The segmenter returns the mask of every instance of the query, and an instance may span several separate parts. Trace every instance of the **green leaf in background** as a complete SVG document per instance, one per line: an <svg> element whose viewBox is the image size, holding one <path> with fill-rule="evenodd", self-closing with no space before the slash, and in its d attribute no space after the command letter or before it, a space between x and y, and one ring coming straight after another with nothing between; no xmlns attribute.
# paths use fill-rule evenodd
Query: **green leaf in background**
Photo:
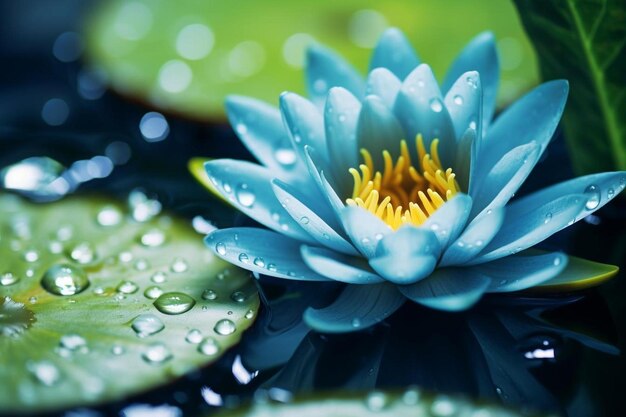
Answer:
<svg viewBox="0 0 626 417"><path fill-rule="evenodd" d="M46 205L29 203L11 194L0 194L0 409L0 414L33 413L118 400L170 382L188 372L216 361L227 349L238 342L242 334L252 323L260 304L256 289L248 273L218 259L204 246L202 237L186 221L159 213L161 204L139 192L132 192L127 206L111 200L74 197Z"/></svg>
<svg viewBox="0 0 626 417"><path fill-rule="evenodd" d="M603 171L626 170L626 4L623 0L514 0L525 28L538 54L542 77L546 80L564 78L570 81L570 95L563 119L568 143L575 170L580 174Z"/></svg>
<svg viewBox="0 0 626 417"><path fill-rule="evenodd" d="M403 392L392 392L374 391L367 394L351 393L327 393L304 397L292 401L289 392L275 388L268 394L276 401L261 401L247 409L240 409L236 411L221 413L215 417L291 417L295 416L304 417L329 417L333 416L350 417L366 417L370 416L385 417L411 417L478 416L501 417L529 417L537 414L526 412L519 412L497 405L481 402L477 402L455 396L437 395L422 392L416 388L410 388Z"/></svg>
<svg viewBox="0 0 626 417"><path fill-rule="evenodd" d="M364 74L374 45L384 28L397 26L406 33L424 62L430 64L441 79L455 56L472 37L485 30L493 30L498 41L501 63L500 103L510 102L538 81L534 55L511 3L500 0L341 0L241 0L235 1L177 0L113 0L102 2L86 25L87 53L90 63L96 67L116 92L148 103L163 110L202 120L224 121L223 101L227 94L240 94L276 103L280 93L286 90L304 94L304 49L315 40L335 49Z"/></svg>

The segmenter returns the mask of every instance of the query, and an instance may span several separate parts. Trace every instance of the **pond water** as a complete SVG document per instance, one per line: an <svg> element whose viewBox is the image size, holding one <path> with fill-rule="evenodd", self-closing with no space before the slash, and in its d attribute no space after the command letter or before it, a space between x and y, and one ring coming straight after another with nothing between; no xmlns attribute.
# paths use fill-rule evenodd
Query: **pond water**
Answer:
<svg viewBox="0 0 626 417"><path fill-rule="evenodd" d="M621 415L626 368L623 355L626 318L624 263L626 252L626 207L621 199L544 243L543 247L623 267L619 275L599 288L557 296L525 294L487 297L471 311L459 314L438 313L409 303L383 324L369 330L346 335L323 335L309 332L299 317L306 306L325 305L340 286L288 282L258 276L256 281L263 303L257 321L241 342L211 367L189 374L170 385L118 402L87 410L60 412L53 415L116 415L134 404L169 405L188 415L206 414L264 395L281 402L293 394L335 390L360 391L418 386L431 391L462 394L524 408L552 411L569 416L598 416ZM50 158L73 170L62 188L48 188L41 199L54 198L56 193L95 191L125 198L137 186L156 196L165 208L175 211L201 228L209 221L219 227L251 224L245 217L221 204L194 180L187 170L188 159L197 156L251 158L226 124L205 125L154 112L138 103L128 102L107 91L79 62L60 62L49 49L59 30L50 32L48 42L31 42L22 49L0 43L0 60L12 64L3 70L12 82L3 81L0 93L0 169L33 156ZM571 177L563 136L558 136L519 194ZM59 167L46 161L41 178ZM60 28L67 24L67 17L55 18Z"/></svg>

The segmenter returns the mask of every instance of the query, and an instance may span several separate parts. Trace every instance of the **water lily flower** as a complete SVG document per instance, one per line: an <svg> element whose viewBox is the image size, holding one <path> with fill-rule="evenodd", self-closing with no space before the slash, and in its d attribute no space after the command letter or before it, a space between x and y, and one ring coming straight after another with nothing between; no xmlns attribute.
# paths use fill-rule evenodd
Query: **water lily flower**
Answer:
<svg viewBox="0 0 626 417"><path fill-rule="evenodd" d="M218 256L245 269L284 279L342 282L348 284L338 298L326 308L306 310L304 317L309 326L324 332L343 332L368 327L389 316L408 300L437 309L452 311L468 309L486 293L516 292L538 285L593 283L616 272L616 268L576 259L567 270L568 256L559 252L538 252L530 247L597 210L625 188L625 172L595 174L567 181L510 201L542 156L559 122L569 92L566 80L545 82L515 102L492 123L499 70L493 35L485 33L473 39L453 62L440 88L429 66L421 63L402 33L394 28L385 32L374 51L369 73L365 82L351 66L328 49L313 46L308 55L307 77L311 100L289 92L280 96L280 110L251 98L231 97L227 103L228 116L238 135L261 164L229 159L212 160L204 164L207 186L266 228L233 228L214 231L205 240ZM197 159L191 165L196 174L201 164Z"/></svg>

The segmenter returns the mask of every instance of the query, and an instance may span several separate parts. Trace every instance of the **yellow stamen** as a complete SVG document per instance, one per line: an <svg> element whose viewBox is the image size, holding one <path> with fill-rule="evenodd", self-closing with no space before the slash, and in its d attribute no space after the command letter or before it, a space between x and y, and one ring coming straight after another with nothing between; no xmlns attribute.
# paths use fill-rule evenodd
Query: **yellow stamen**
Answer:
<svg viewBox="0 0 626 417"><path fill-rule="evenodd" d="M411 154L405 140L400 141L400 154L395 161L388 150L382 150L383 164L383 171L377 171L371 154L367 149L361 149L363 164L359 165L359 170L350 167L349 171L354 181L352 196L346 199L346 204L364 208L382 220L394 230L405 224L421 225L438 209L455 195L460 189L451 168L443 169L438 151L439 139L433 139L428 154L421 134L416 136L416 145L418 166L412 164Z"/></svg>

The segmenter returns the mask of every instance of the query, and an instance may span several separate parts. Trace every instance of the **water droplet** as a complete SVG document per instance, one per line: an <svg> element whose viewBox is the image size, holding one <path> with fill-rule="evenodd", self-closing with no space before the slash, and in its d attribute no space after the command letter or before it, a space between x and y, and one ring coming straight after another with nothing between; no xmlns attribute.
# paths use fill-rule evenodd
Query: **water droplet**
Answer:
<svg viewBox="0 0 626 417"><path fill-rule="evenodd" d="M147 232L141 236L140 241L143 246L150 247L157 247L162 245L165 241L165 234L159 229L152 229Z"/></svg>
<svg viewBox="0 0 626 417"><path fill-rule="evenodd" d="M585 205L587 210L592 210L596 209L599 205L601 201L601 195L599 189L596 185L590 185L583 191L587 196L587 201Z"/></svg>
<svg viewBox="0 0 626 417"><path fill-rule="evenodd" d="M210 356L214 355L218 353L220 349L218 344L217 343L214 338L206 337L198 346L198 351L203 354L206 355Z"/></svg>
<svg viewBox="0 0 626 417"><path fill-rule="evenodd" d="M131 210L133 219L138 222L145 222L150 220L161 212L162 205L157 199L149 199L143 192L135 190L130 193L128 199L128 203Z"/></svg>
<svg viewBox="0 0 626 417"><path fill-rule="evenodd" d="M259 257L256 257L253 262L254 264L255 265L262 268L265 266L265 262L263 258Z"/></svg>
<svg viewBox="0 0 626 417"><path fill-rule="evenodd" d="M168 292L170 293L165 293L158 297L154 303L154 306L162 313L170 315L182 314L190 310L197 302L190 296L184 293L178 292Z"/></svg>
<svg viewBox="0 0 626 417"><path fill-rule="evenodd" d="M471 76L467 76L466 81L469 86L475 89L478 87L478 84L476 79L475 76L469 75Z"/></svg>
<svg viewBox="0 0 626 417"><path fill-rule="evenodd" d="M295 164L297 158L295 153L293 149L280 147L275 150L274 155L277 161L282 164L288 166Z"/></svg>
<svg viewBox="0 0 626 417"><path fill-rule="evenodd" d="M130 281L122 281L116 288L117 292L124 294L130 294L135 293L138 289L138 287L134 282Z"/></svg>
<svg viewBox="0 0 626 417"><path fill-rule="evenodd" d="M38 382L48 387L53 386L59 382L61 378L60 372L56 366L51 362L47 361L41 361L37 362L28 362L27 367L28 371L35 377Z"/></svg>
<svg viewBox="0 0 626 417"><path fill-rule="evenodd" d="M172 358L173 356L169 349L165 345L161 343L156 343L149 346L142 354L142 358L147 362L153 364L160 364Z"/></svg>
<svg viewBox="0 0 626 417"><path fill-rule="evenodd" d="M300 218L300 222L305 225L309 223L309 218L305 216L304 216Z"/></svg>
<svg viewBox="0 0 626 417"><path fill-rule="evenodd" d="M615 196L615 192L613 188L608 188L607 193L607 199L611 199Z"/></svg>
<svg viewBox="0 0 626 417"><path fill-rule="evenodd" d="M115 207L111 206L107 206L102 209L97 215L97 223L101 226L106 227L110 227L118 225L122 219L122 213Z"/></svg>
<svg viewBox="0 0 626 417"><path fill-rule="evenodd" d="M79 293L86 289L89 285L89 281L85 272L79 267L66 264L57 264L59 265L54 265L47 270L42 279L41 282L42 287L49 292L56 295L74 295Z"/></svg>
<svg viewBox="0 0 626 417"><path fill-rule="evenodd" d="M58 254L62 252L63 250L63 246L60 242L56 241L51 241L50 243L49 241L48 250L53 254Z"/></svg>
<svg viewBox="0 0 626 417"><path fill-rule="evenodd" d="M0 184L5 188L20 191L28 194L28 195L46 200L59 198L67 193L70 187L65 179L61 175L66 168L58 162L50 158L44 157L31 157L9 166L0 171Z"/></svg>
<svg viewBox="0 0 626 417"><path fill-rule="evenodd" d="M313 86L314 91L319 94L324 94L328 89L328 84L326 80L320 78L314 81Z"/></svg>
<svg viewBox="0 0 626 417"><path fill-rule="evenodd" d="M37 297L35 296L31 296L30 298L29 296L29 301L31 304L35 304L37 301Z"/></svg>
<svg viewBox="0 0 626 417"><path fill-rule="evenodd" d="M226 248L224 244L225 243L220 242L218 243L217 243L215 247L218 254L222 255L222 256L226 255Z"/></svg>
<svg viewBox="0 0 626 417"><path fill-rule="evenodd" d="M357 328L361 326L361 320L358 318L354 318L351 323L352 325L352 327Z"/></svg>
<svg viewBox="0 0 626 417"><path fill-rule="evenodd" d="M155 283L161 283L165 282L167 275L166 273L161 271L156 271L151 277L151 281Z"/></svg>
<svg viewBox="0 0 626 417"><path fill-rule="evenodd" d="M442 111L443 107L441 100L437 98L434 98L430 100L430 106L431 110L437 113Z"/></svg>
<svg viewBox="0 0 626 417"><path fill-rule="evenodd" d="M71 351L77 351L83 348L86 348L87 343L85 339L79 335L75 334L71 334L69 335L65 335L61 337L60 342L60 346Z"/></svg>
<svg viewBox="0 0 626 417"><path fill-rule="evenodd" d="M156 299L163 294L163 290L160 287L156 286L149 286L144 292L144 296L147 298L152 299Z"/></svg>
<svg viewBox="0 0 626 417"><path fill-rule="evenodd" d="M476 240L475 243L475 245L480 247L481 246L485 243L483 241L479 239L480 240Z"/></svg>
<svg viewBox="0 0 626 417"><path fill-rule="evenodd" d="M460 95L455 95L453 99L454 103L457 105L463 105L464 101L463 97Z"/></svg>
<svg viewBox="0 0 626 417"><path fill-rule="evenodd" d="M222 335L228 335L232 334L236 331L236 327L234 322L228 319L222 319L217 322L214 328L214 330L217 334Z"/></svg>
<svg viewBox="0 0 626 417"><path fill-rule="evenodd" d="M275 264L273 263L269 263L267 266L267 270L272 272L276 272L277 270L277 268Z"/></svg>
<svg viewBox="0 0 626 417"><path fill-rule="evenodd" d="M246 294L240 291L235 291L231 296L231 298L233 301L241 303L245 301L246 299Z"/></svg>
<svg viewBox="0 0 626 417"><path fill-rule="evenodd" d="M144 337L152 335L157 333L164 329L165 326L161 320L154 314L146 313L138 316L132 321L131 326L132 328L139 337Z"/></svg>
<svg viewBox="0 0 626 417"><path fill-rule="evenodd" d="M417 405L420 399L421 395L420 391L416 388L411 388L404 392L402 396L402 402L406 405L413 406Z"/></svg>
<svg viewBox="0 0 626 417"><path fill-rule="evenodd" d="M252 207L255 201L255 195L246 183L241 183L237 188L236 193L236 197L238 202L243 206L248 208Z"/></svg>
<svg viewBox="0 0 626 417"><path fill-rule="evenodd" d="M0 285L5 286L12 285L19 281L19 277L11 272L4 272L0 277Z"/></svg>
<svg viewBox="0 0 626 417"><path fill-rule="evenodd" d="M87 264L93 262L95 258L95 250L91 244L87 242L82 242L73 248L70 252L70 258L75 261L81 264Z"/></svg>
<svg viewBox="0 0 626 417"><path fill-rule="evenodd" d="M554 266L559 266L561 263L562 262L561 257L555 257L555 258L553 262Z"/></svg>
<svg viewBox="0 0 626 417"><path fill-rule="evenodd" d="M125 350L122 346L118 345L114 345L111 349L111 353L114 355L118 356L124 353L125 351Z"/></svg>
<svg viewBox="0 0 626 417"><path fill-rule="evenodd" d="M245 253L240 253L240 255L238 257L239 261L243 263L248 263L249 259L248 255Z"/></svg>
<svg viewBox="0 0 626 417"><path fill-rule="evenodd" d="M449 417L455 415L457 411L457 407L452 400L445 396L440 396L435 398L431 405L431 412L433 416L442 417Z"/></svg>
<svg viewBox="0 0 626 417"><path fill-rule="evenodd" d="M253 318L255 314L253 310L248 310L245 314L245 318L247 319L251 319Z"/></svg>
<svg viewBox="0 0 626 417"><path fill-rule="evenodd" d="M548 212L545 216L544 223L545 224L549 223L552 219L553 216L552 213Z"/></svg>
<svg viewBox="0 0 626 417"><path fill-rule="evenodd" d="M202 340L202 333L197 329L191 329L187 334L185 338L185 340L189 343L193 344L197 344L201 342Z"/></svg>
<svg viewBox="0 0 626 417"><path fill-rule="evenodd" d="M184 259L180 258L176 258L172 264L170 270L171 268L171 271L176 273L180 273L184 272L188 270L188 265L186 261Z"/></svg>
<svg viewBox="0 0 626 417"><path fill-rule="evenodd" d="M150 265L147 259L143 258L137 260L134 265L134 269L138 271L144 271L148 269Z"/></svg>
<svg viewBox="0 0 626 417"><path fill-rule="evenodd" d="M210 289L205 289L207 290L204 290L201 296L203 300L214 300L218 297L217 296L216 292Z"/></svg>
<svg viewBox="0 0 626 417"><path fill-rule="evenodd" d="M39 260L39 253L35 250L29 250L24 253L24 259L26 262L33 263Z"/></svg>
<svg viewBox="0 0 626 417"><path fill-rule="evenodd" d="M389 400L386 394L378 391L374 391L367 395L365 403L368 410L373 411L381 411L389 405Z"/></svg>
<svg viewBox="0 0 626 417"><path fill-rule="evenodd" d="M127 263L131 261L132 261L133 257L132 253L125 251L126 252L121 252L118 257L119 261L123 263Z"/></svg>

